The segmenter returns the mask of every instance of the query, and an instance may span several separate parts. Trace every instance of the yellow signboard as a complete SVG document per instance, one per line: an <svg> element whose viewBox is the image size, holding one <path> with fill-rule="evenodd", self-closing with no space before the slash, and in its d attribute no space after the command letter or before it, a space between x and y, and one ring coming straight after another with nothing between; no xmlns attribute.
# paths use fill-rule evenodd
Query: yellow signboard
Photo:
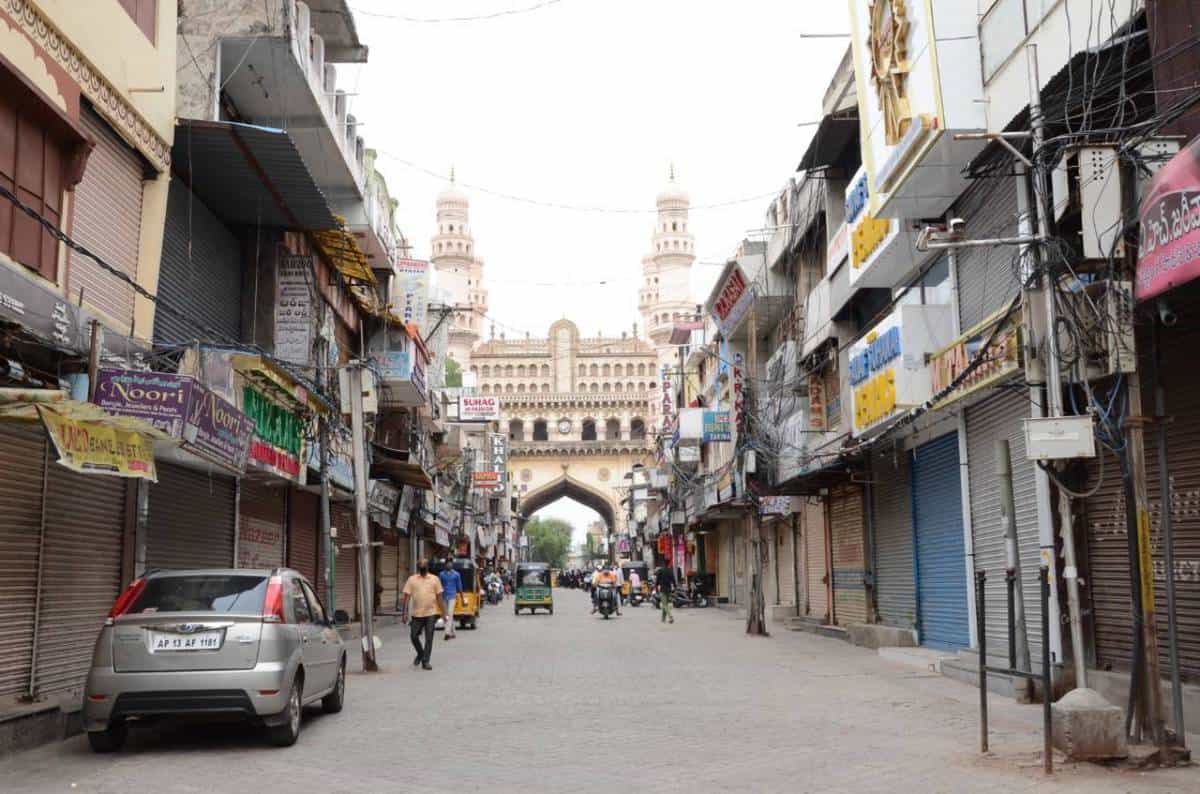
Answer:
<svg viewBox="0 0 1200 794"><path fill-rule="evenodd" d="M59 463L75 471L88 474L105 474L123 477L146 479L157 483L154 455L153 439L136 431L123 429L110 422L72 418L45 406L40 406L37 411L59 455Z"/></svg>

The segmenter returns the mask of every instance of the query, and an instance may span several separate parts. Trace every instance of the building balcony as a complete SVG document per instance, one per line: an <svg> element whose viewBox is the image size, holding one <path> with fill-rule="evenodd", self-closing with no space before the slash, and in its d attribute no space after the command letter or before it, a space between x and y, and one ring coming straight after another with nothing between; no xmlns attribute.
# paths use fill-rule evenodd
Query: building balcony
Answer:
<svg viewBox="0 0 1200 794"><path fill-rule="evenodd" d="M518 440L509 441L509 457L551 457L567 455L585 455L606 456L631 454L636 455L650 454L655 448L655 442L652 438L634 439L584 441L579 439L571 440L540 441Z"/></svg>
<svg viewBox="0 0 1200 794"><path fill-rule="evenodd" d="M353 118L347 114L347 94L337 90L335 68L325 62L324 40L310 28L308 13L297 11L305 5L292 2L284 27L266 34L220 37L218 44L218 73L215 79L243 119L258 125L286 129L294 140L309 171L338 214L345 214L355 202L362 203L364 147Z"/></svg>
<svg viewBox="0 0 1200 794"><path fill-rule="evenodd" d="M500 394L502 406L506 407L546 406L568 408L579 408L648 403L654 395L649 392L559 392L551 393Z"/></svg>

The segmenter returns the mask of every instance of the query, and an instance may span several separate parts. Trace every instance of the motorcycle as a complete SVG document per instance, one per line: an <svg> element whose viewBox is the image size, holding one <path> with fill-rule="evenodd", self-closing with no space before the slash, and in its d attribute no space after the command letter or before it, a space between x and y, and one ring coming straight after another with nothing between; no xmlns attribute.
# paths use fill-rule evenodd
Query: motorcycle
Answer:
<svg viewBox="0 0 1200 794"><path fill-rule="evenodd" d="M639 587L639 589L632 589L629 598L629 602L630 606L637 607L644 603L645 598Z"/></svg>
<svg viewBox="0 0 1200 794"><path fill-rule="evenodd" d="M682 589L677 589L672 592L672 606L677 609L686 607L705 608L709 606L708 598L699 588L689 592ZM651 598L654 608L660 608L661 602L661 592L655 591Z"/></svg>
<svg viewBox="0 0 1200 794"><path fill-rule="evenodd" d="M598 589L597 596L597 606L604 619L608 619L613 614L617 611L617 595L615 590L611 584L601 584Z"/></svg>
<svg viewBox="0 0 1200 794"><path fill-rule="evenodd" d="M493 582L488 584L487 589L487 602L493 605L498 604L502 601L504 593L504 589L502 584L498 582Z"/></svg>

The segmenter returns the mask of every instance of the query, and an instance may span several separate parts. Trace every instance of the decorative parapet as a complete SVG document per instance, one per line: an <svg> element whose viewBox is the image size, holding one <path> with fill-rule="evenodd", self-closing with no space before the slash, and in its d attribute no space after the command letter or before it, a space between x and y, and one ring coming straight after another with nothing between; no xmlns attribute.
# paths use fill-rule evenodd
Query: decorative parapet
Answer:
<svg viewBox="0 0 1200 794"><path fill-rule="evenodd" d="M511 441L509 445L509 459L521 457L587 456L642 455L650 454L655 449L652 439L626 439L610 441L603 440L595 441L572 440L566 441Z"/></svg>

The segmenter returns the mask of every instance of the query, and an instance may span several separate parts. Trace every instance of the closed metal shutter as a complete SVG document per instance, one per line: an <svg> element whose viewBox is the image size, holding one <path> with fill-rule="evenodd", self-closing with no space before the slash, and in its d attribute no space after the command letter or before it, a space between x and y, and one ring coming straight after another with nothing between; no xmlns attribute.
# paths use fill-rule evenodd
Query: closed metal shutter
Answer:
<svg viewBox="0 0 1200 794"><path fill-rule="evenodd" d="M139 255L143 189L143 164L139 156L91 109L85 107L80 114L81 125L96 141L83 176L75 191L72 234L77 241L106 262L136 280ZM77 303L82 290L83 301L111 318L118 331L129 333L133 319L134 295L132 287L110 274L88 257L72 251L69 262L68 299ZM135 329L144 333L151 329Z"/></svg>
<svg viewBox="0 0 1200 794"><path fill-rule="evenodd" d="M288 486L281 481L276 481L279 485L271 486L263 482L243 479L238 500L239 515L237 549L238 567L251 568L272 568L284 565L284 542L286 515L286 502Z"/></svg>
<svg viewBox="0 0 1200 794"><path fill-rule="evenodd" d="M876 603L880 621L886 625L910 629L916 626L916 591L914 579L914 562L909 455L902 450L888 451L873 455L871 476L872 482Z"/></svg>
<svg viewBox="0 0 1200 794"><path fill-rule="evenodd" d="M319 499L317 495L291 488L289 516L290 532L287 545L287 565L303 574L314 586L319 594L323 593L323 579L318 570L318 545L320 540L319 521Z"/></svg>
<svg viewBox="0 0 1200 794"><path fill-rule="evenodd" d="M399 561L399 551L396 546L384 545L379 550L377 580L380 584L380 594L378 603L375 607L376 613L393 613L398 611L399 579L398 571Z"/></svg>
<svg viewBox="0 0 1200 794"><path fill-rule="evenodd" d="M1010 302L1020 288L1017 272L1013 264L1013 249L1002 246L958 249L957 260L960 324L965 332ZM1016 235L1017 229L1017 197L1015 177L1004 176L977 180L954 205L953 214L966 220L968 234L973 238L981 238Z"/></svg>
<svg viewBox="0 0 1200 794"><path fill-rule="evenodd" d="M917 568L916 573L921 645L952 650L968 647L970 641L968 605L957 433L952 433L916 448L912 453L913 522L916 545Z"/></svg>
<svg viewBox="0 0 1200 794"><path fill-rule="evenodd" d="M824 500L806 499L804 517L804 528L807 611L808 616L824 621L829 621L829 612L826 528L826 513Z"/></svg>
<svg viewBox="0 0 1200 794"><path fill-rule="evenodd" d="M1172 309L1190 321L1162 332L1165 409L1169 420L1167 467L1171 483L1171 502L1180 671L1185 681L1200 678L1200 379L1196 377L1194 358L1194 320L1200 309L1183 294L1172 300ZM1130 669L1133 635L1128 554L1126 544L1125 501L1116 457L1107 455L1102 489L1086 502L1090 593L1094 614L1097 665L1103 669ZM1162 528L1162 501L1157 453L1157 428L1151 426L1146 433L1147 490L1151 514L1151 536L1160 663L1164 677L1170 668L1167 628L1166 569ZM1148 372L1143 395L1144 411L1150 416L1155 402ZM1097 464L1092 462L1089 488L1096 482ZM1139 350L1149 351L1148 341L1138 337Z"/></svg>
<svg viewBox="0 0 1200 794"><path fill-rule="evenodd" d="M240 339L241 307L241 248L238 240L222 222L177 177L170 184L158 291L159 299L223 334L231 341ZM196 339L200 332L196 326L170 312L160 312L155 317L154 338L157 343L175 344Z"/></svg>
<svg viewBox="0 0 1200 794"><path fill-rule="evenodd" d="M0 698L27 693L31 663L44 471L46 450L45 432L39 425L0 421L0 468L4 473L0 480Z"/></svg>
<svg viewBox="0 0 1200 794"><path fill-rule="evenodd" d="M89 667L96 637L120 590L127 482L121 478L76 473L53 463L47 483L44 554L34 690L40 695L82 688Z"/></svg>
<svg viewBox="0 0 1200 794"><path fill-rule="evenodd" d="M158 468L158 482L150 486L149 509L146 544L146 564L148 569L228 568L234 564L235 498L235 480L229 477L195 471L175 465L159 463Z"/></svg>
<svg viewBox="0 0 1200 794"><path fill-rule="evenodd" d="M969 407L966 412L967 441L973 541L976 568L988 572L985 586L987 631L993 658L1007 663L1006 639L1008 622L1005 578L1006 560L1003 531L1000 521L1000 494L995 465L995 440L1005 438L1009 441L1014 493L1018 547L1022 570L1022 589L1031 659L1041 659L1040 618L1040 586L1038 580L1040 552L1034 464L1026 459L1023 419L1030 415L1031 405L1025 387L1013 387L1021 391L998 392L982 403Z"/></svg>
<svg viewBox="0 0 1200 794"><path fill-rule="evenodd" d="M835 601L834 606L835 623L842 626L867 622L865 575L863 493L856 485L836 490L830 496L830 532L831 536Z"/></svg>

